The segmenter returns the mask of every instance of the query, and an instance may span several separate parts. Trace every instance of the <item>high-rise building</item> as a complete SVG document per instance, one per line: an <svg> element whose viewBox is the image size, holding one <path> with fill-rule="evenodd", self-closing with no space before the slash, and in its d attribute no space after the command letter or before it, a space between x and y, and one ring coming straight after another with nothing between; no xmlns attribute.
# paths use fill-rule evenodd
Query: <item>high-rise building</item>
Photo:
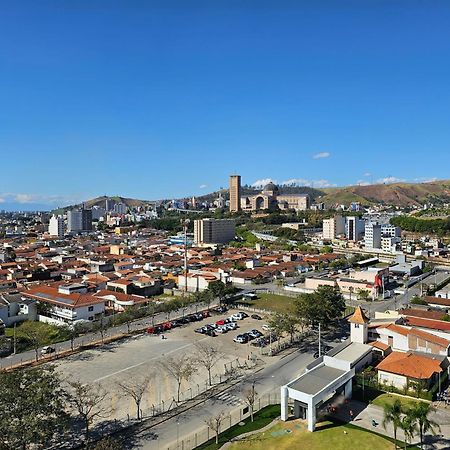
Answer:
<svg viewBox="0 0 450 450"><path fill-rule="evenodd" d="M58 216L54 215L50 218L48 230L50 236L54 236L59 238L63 238L64 236L64 218L61 216Z"/></svg>
<svg viewBox="0 0 450 450"><path fill-rule="evenodd" d="M80 210L73 210L69 211L67 216L68 218L68 231L74 233L84 231L92 231L92 210L88 209L82 209Z"/></svg>
<svg viewBox="0 0 450 450"><path fill-rule="evenodd" d="M212 244L227 243L235 238L235 220L231 219L220 219L204 218L206 219L194 220L194 242L197 244Z"/></svg>
<svg viewBox="0 0 450 450"><path fill-rule="evenodd" d="M382 226L376 223L366 223L365 230L364 245L366 249L381 249L381 244Z"/></svg>
<svg viewBox="0 0 450 450"><path fill-rule="evenodd" d="M345 234L345 218L339 215L332 218L323 220L323 239L328 240L334 240L337 236Z"/></svg>
<svg viewBox="0 0 450 450"><path fill-rule="evenodd" d="M229 208L230 212L237 212L241 210L241 175L231 175L229 183L229 196L230 194Z"/></svg>
<svg viewBox="0 0 450 450"><path fill-rule="evenodd" d="M364 232L365 222L356 216L347 216L346 219L346 237L349 241L356 242L360 240Z"/></svg>

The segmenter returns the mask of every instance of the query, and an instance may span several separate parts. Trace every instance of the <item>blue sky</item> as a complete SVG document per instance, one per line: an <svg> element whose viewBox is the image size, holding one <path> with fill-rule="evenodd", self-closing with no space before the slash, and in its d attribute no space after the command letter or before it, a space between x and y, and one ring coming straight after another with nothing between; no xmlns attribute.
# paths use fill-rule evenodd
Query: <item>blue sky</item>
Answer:
<svg viewBox="0 0 450 450"><path fill-rule="evenodd" d="M198 194L226 186L229 173L240 173L247 184L267 179L320 186L403 180L414 181L449 177L450 143L450 3L446 1L292 1L274 0L208 1L94 0L16 1L0 0L0 205L27 207L70 203L102 194L152 199Z"/></svg>

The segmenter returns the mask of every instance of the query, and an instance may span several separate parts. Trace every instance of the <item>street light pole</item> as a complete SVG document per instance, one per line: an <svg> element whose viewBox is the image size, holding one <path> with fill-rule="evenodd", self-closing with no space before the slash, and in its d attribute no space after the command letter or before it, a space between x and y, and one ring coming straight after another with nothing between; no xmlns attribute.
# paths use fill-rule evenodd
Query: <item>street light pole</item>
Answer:
<svg viewBox="0 0 450 450"><path fill-rule="evenodd" d="M319 344L318 346L319 358L321 357L321 324L319 321L319 328L318 332Z"/></svg>

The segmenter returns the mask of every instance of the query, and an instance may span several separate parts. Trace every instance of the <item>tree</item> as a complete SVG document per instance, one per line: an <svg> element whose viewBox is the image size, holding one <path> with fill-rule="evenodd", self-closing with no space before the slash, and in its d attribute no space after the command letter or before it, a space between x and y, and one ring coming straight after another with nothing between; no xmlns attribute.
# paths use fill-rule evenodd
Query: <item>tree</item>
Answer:
<svg viewBox="0 0 450 450"><path fill-rule="evenodd" d="M181 385L183 381L189 381L197 370L194 365L192 360L186 355L182 355L181 357L177 358L169 357L164 360L161 365L166 372L175 379L177 386L177 402L180 402Z"/></svg>
<svg viewBox="0 0 450 450"><path fill-rule="evenodd" d="M0 449L5 450L15 450L20 449L25 450L29 448L40 449L47 448L54 438L63 434L67 427L69 417L66 411L67 394L61 386L61 381L53 368L47 367L28 370L20 370L12 372L0 372Z"/></svg>
<svg viewBox="0 0 450 450"><path fill-rule="evenodd" d="M370 293L365 289L358 289L357 294L357 296L358 300L363 301L368 301L368 300L370 297Z"/></svg>
<svg viewBox="0 0 450 450"><path fill-rule="evenodd" d="M429 404L424 402L420 402L413 407L412 414L416 421L419 430L420 440L420 445L423 449L423 439L425 434L429 432L436 434L436 430L440 430L439 425L428 417L432 413L436 410Z"/></svg>
<svg viewBox="0 0 450 450"><path fill-rule="evenodd" d="M405 438L405 450L407 449L407 444L411 443L411 442L414 437L416 430L416 425L417 421L413 413L413 409L408 409L405 413L400 422L400 426L404 432Z"/></svg>
<svg viewBox="0 0 450 450"><path fill-rule="evenodd" d="M112 409L104 403L107 396L106 392L93 385L84 385L75 381L73 382L69 382L70 391L70 402L73 408L84 425L85 445L88 446L90 435L90 428L92 424L96 419L108 417Z"/></svg>
<svg viewBox="0 0 450 450"><path fill-rule="evenodd" d="M110 437L106 437L97 442L96 445L91 449L94 450L123 450L123 446L116 440Z"/></svg>
<svg viewBox="0 0 450 450"><path fill-rule="evenodd" d="M207 370L208 374L208 380L210 387L212 384L211 371L214 366L224 357L224 353L222 352L214 345L202 342L198 342L195 344L196 354L196 360Z"/></svg>
<svg viewBox="0 0 450 450"><path fill-rule="evenodd" d="M290 313L276 313L269 322L270 327L274 329L274 330L277 335L281 335L285 333L290 336L290 342L293 343L293 338L299 324L300 320L298 316Z"/></svg>
<svg viewBox="0 0 450 450"><path fill-rule="evenodd" d="M244 399L245 403L249 406L251 421L252 423L254 420L254 406L258 395L255 389L255 385L253 381L251 388L247 391L246 391L244 395L245 395Z"/></svg>
<svg viewBox="0 0 450 450"><path fill-rule="evenodd" d="M217 415L206 420L205 422L209 428L213 430L215 434L215 441L217 445L219 442L220 427L225 417L224 413L222 412Z"/></svg>
<svg viewBox="0 0 450 450"><path fill-rule="evenodd" d="M140 420L141 418L141 412L140 407L144 393L146 392L149 386L151 380L151 376L145 376L147 377L137 379L126 383L118 383L118 386L123 390L125 394L129 395L134 401L136 406L137 412L137 419Z"/></svg>
<svg viewBox="0 0 450 450"><path fill-rule="evenodd" d="M221 304L226 294L226 287L225 285L222 281L219 280L209 283L208 287L208 291L212 294L212 298L218 298L219 300L219 304Z"/></svg>
<svg viewBox="0 0 450 450"><path fill-rule="evenodd" d="M22 324L21 329L23 334L29 342L35 352L35 359L37 363L39 356L39 348L47 342L48 338L47 332L40 322L31 322L29 321Z"/></svg>
<svg viewBox="0 0 450 450"><path fill-rule="evenodd" d="M401 403L399 399L395 399L392 404L386 404L384 407L384 416L382 424L385 429L388 424L392 424L394 433L394 444L397 449L397 430L401 425L402 407Z"/></svg>

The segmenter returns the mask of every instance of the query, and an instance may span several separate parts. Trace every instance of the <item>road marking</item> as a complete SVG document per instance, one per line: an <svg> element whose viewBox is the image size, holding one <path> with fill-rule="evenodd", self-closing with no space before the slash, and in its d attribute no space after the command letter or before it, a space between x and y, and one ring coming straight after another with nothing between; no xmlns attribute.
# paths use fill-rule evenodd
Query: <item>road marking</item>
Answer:
<svg viewBox="0 0 450 450"><path fill-rule="evenodd" d="M187 344L181 347L172 350L168 352L154 357L140 363L133 365L112 373L99 378L92 381L93 383L101 381L110 377L121 373L140 366L145 364L153 360L161 358L161 356L165 356L178 351L183 350L183 349L193 345L198 342L200 342L209 338L210 337L206 337L199 340L194 343Z"/></svg>

